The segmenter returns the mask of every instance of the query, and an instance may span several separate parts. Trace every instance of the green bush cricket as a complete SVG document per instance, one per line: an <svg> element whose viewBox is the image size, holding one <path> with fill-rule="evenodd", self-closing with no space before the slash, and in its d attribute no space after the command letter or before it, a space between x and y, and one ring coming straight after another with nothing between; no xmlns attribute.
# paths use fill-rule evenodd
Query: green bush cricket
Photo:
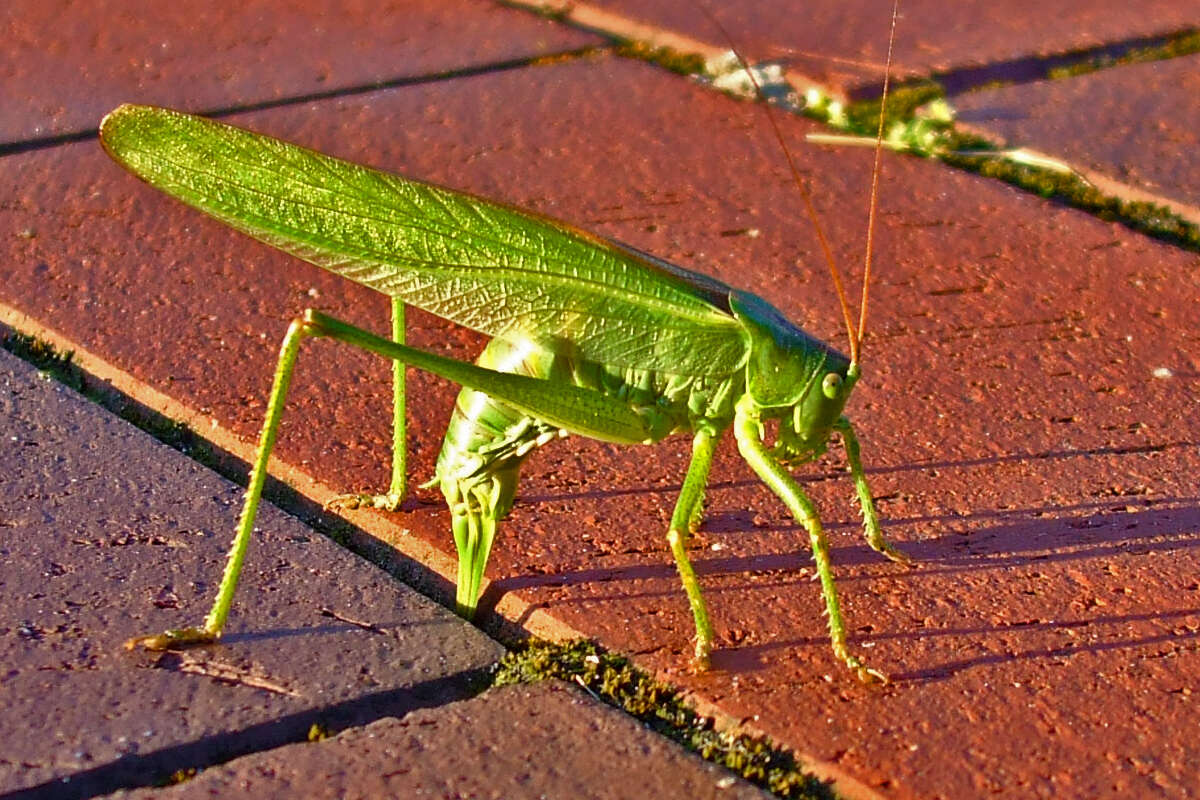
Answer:
<svg viewBox="0 0 1200 800"><path fill-rule="evenodd" d="M405 495L403 364L428 371L463 385L430 486L439 485L449 507L459 560L456 606L462 616L474 615L496 526L512 507L521 463L534 448L570 433L625 445L652 444L679 432L693 435L692 457L666 534L696 623L696 661L706 665L714 638L700 587L686 553L687 541L701 523L709 469L719 437L731 427L741 456L807 530L822 588L833 650L862 680L882 679L848 650L827 543L817 511L787 469L822 456L833 431L842 438L864 518L867 544L895 561L908 562L881 534L851 421L841 411L860 376L859 357L865 324L870 252L857 331L832 258L828 259L850 335L849 357L808 335L760 297L568 225L481 198L352 164L253 132L170 110L128 105L111 112L101 124L101 142L114 159L151 185L266 243L392 297L393 337L390 341L311 309L293 321L284 339L240 522L216 601L203 626L130 640L153 649L216 641L230 610L299 346L305 338L329 336L395 361L395 441L392 483L387 494L350 499L395 509ZM404 345L404 305L413 305L492 337L475 365ZM764 423L778 421L776 441L767 445ZM791 165L812 212L807 190Z"/></svg>

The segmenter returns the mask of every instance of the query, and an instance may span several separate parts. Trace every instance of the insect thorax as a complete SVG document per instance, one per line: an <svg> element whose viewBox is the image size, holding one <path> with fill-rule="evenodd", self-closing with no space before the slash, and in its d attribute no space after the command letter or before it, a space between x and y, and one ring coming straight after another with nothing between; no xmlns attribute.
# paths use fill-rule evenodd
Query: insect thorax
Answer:
<svg viewBox="0 0 1200 800"><path fill-rule="evenodd" d="M746 292L734 292L730 298L731 309L750 336L750 352L746 367L746 388L756 405L763 409L791 408L803 403L815 392L819 392L822 379L831 372L846 376L850 363L848 358L795 325L762 298Z"/></svg>

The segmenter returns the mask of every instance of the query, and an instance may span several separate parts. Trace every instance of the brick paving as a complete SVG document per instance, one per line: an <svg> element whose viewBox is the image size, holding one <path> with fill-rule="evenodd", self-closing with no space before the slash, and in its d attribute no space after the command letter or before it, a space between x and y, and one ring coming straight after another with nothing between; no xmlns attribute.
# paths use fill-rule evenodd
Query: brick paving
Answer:
<svg viewBox="0 0 1200 800"><path fill-rule="evenodd" d="M528 465L519 503L496 545L485 606L513 598L642 661L690 690L699 701L770 733L800 753L893 797L962 797L1009 790L1036 796L1194 795L1195 744L1188 735L1198 664L1196 445L1196 253L1149 240L1122 227L929 162L886 157L878 269L864 381L850 402L887 529L922 564L910 572L876 560L861 543L836 459L800 473L830 528L853 646L896 679L883 691L856 686L829 655L806 553L794 525L726 445L715 462L709 519L693 554L718 627L717 670L699 677L688 670L690 621L661 535L686 462L685 442L629 450L572 440L538 454ZM599 55L241 113L231 121L345 157L507 200L569 221L758 291L816 334L840 346L839 317L813 239L756 110L647 64ZM307 304L383 332L384 299L253 244L140 186L105 159L91 140L13 151L0 160L0 181L19 190L0 210L0 254L10 266L0 300L148 387L165 393L248 451L257 429L277 342L288 320ZM382 486L387 470L386 366L364 355L318 344L305 354L279 449L288 466L344 490ZM1196 168L1185 135L1127 149L1140 134L1118 132L1133 66L1066 80L1033 84L952 98L972 114L1001 100L1059 135L1028 135L1053 155L1074 160L1093 141L1091 168L1155 191ZM976 61L1000 64L1176 30L1197 22L1189 4L1152 7L1128 25L1096 3L1082 11L1097 26L1023 26L1041 38L1016 38L1008 27L919 24L921 5L905 12L918 34L901 47L945 54L979 39ZM852 264L860 248L870 153L799 146L839 257ZM459 16L498 15L497 40L533 36L524 47L457 40L453 23L438 22L432 53L484 52L442 67L568 49L596 40L516 10L469 2ZM414 374L414 474L428 477L454 387ZM419 492L401 514L372 522L434 554L451 552L447 521L433 494ZM413 341L467 359L482 340L431 317L414 313ZM1140 129L1186 124L1187 80L1162 80ZM311 82L268 71L262 93L230 98L312 94ZM161 102L196 107L184 72ZM214 581L216 569L178 563L179 580ZM923 70L964 64L958 56L906 59ZM772 43L728 23L752 56ZM862 33L863 60L876 59L882 35ZM814 124L788 118L784 133L796 143ZM672 28L709 41L691 17ZM279 627L244 619L246 633ZM253 65L259 50L233 48Z"/></svg>
<svg viewBox="0 0 1200 800"><path fill-rule="evenodd" d="M935 0L902 2L895 56L896 74L910 76L934 75L977 83L1011 77L1042 59L1068 53L1158 37L1194 28L1200 21L1200 3L1151 0L1134 5L1113 0L1063 4L1052 9L1037 0L1009 0L1000 4L971 0L949 4ZM751 59L778 59L799 73L851 94L880 82L885 61L892 0L858 0L797 4L782 0L767 0L763 2L706 4ZM536 6L595 9L725 48L725 40L694 3L669 0L588 0L581 2L518 0Z"/></svg>
<svg viewBox="0 0 1200 800"><path fill-rule="evenodd" d="M378 797L554 797L600 800L639 797L674 797L751 800L771 797L654 734L621 712L598 703L572 687L550 683L497 689L469 700L413 712L401 719L384 718L317 744L298 744L241 758L205 772L195 779L169 789L143 789L118 796L172 800L214 797L304 797L311 798Z"/></svg>
<svg viewBox="0 0 1200 800"><path fill-rule="evenodd" d="M488 3L409 0L402 2L296 2L284 6L220 0L197 7L131 0L113 5L71 3L64 0L10 0L0 14L0 39L6 43L0 78L6 101L0 128L0 145L94 130L101 116L122 102L157 104L198 111L251 106L306 95L347 93L366 85L544 56L599 43L600 39L526 15L513 14Z"/></svg>
<svg viewBox="0 0 1200 800"><path fill-rule="evenodd" d="M954 101L961 119L989 132L1009 147L1029 147L1052 154L1070 164L1106 175L1168 200L1176 200L1200 209L1200 162L1191 156L1200 146L1200 105L1184 100L1200 93L1200 54L1167 60L1120 66L1066 80L1047 80L964 94ZM1085 127L1080 128L1079 108L1089 109Z"/></svg>
<svg viewBox="0 0 1200 800"><path fill-rule="evenodd" d="M180 770L203 770L201 778L171 790L143 790L133 796L420 796L472 796L499 791L507 796L632 797L644 790L679 791L690 797L763 797L760 791L569 686L549 684L496 690L462 703L483 687L503 648L457 616L269 505L258 518L256 567L244 572L239 608L218 648L157 655L123 649L127 637L196 621L197 609L210 599L239 505L240 489L0 350L0 473L6 475L0 527L18 534L0 548L0 587L10 612L0 657L3 664L0 790L6 797L87 798L128 786L161 782ZM325 744L301 744L314 728L348 731Z"/></svg>
<svg viewBox="0 0 1200 800"><path fill-rule="evenodd" d="M471 696L503 649L449 612L274 508L263 509L255 568L246 572L242 605L219 649L160 655L126 652L121 643L135 635L190 623L211 597L240 504L240 489L53 381L38 377L35 368L0 350L4 492L0 507L4 535L2 585L8 613L3 650L1 792L28 790L30 796L85 797L251 751L304 739L312 725L345 726Z"/></svg>

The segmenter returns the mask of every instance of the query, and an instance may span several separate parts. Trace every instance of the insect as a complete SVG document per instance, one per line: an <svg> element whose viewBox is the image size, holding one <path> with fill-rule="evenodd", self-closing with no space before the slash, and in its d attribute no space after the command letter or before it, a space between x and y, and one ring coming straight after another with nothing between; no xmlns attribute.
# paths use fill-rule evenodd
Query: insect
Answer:
<svg viewBox="0 0 1200 800"><path fill-rule="evenodd" d="M759 296L555 221L484 199L349 163L263 135L171 110L125 104L109 114L101 124L101 142L113 158L146 182L253 237L388 295L393 302L393 341L310 309L293 321L283 342L239 527L215 604L202 626L131 640L130 645L157 649L216 641L229 613L299 347L306 338L327 336L395 360L397 434L391 487L386 494L355 500L393 509L404 498L403 364L435 373L463 386L431 481L445 496L459 558L456 607L465 618L473 615L497 525L513 505L521 463L532 450L568 433L631 446L653 444L673 434L692 434L692 456L666 535L695 620L695 658L707 665L714 639L701 589L687 555L688 538L700 526L709 468L720 436L731 428L741 456L808 532L825 603L832 649L863 680L883 679L847 647L827 541L816 509L788 469L821 456L835 431L844 443L870 547L896 561L908 560L882 536L851 421L841 413L860 375L859 361L866 310L866 282L856 331L835 266L830 262L850 337L849 357L807 334ZM404 345L403 310L407 303L493 337L474 365ZM776 439L768 445L765 424L778 422Z"/></svg>

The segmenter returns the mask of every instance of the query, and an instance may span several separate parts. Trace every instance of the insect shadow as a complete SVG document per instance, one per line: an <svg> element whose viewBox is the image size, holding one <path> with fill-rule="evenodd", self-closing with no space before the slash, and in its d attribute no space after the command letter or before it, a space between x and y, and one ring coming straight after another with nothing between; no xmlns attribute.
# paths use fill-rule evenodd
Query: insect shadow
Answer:
<svg viewBox="0 0 1200 800"><path fill-rule="evenodd" d="M864 467L865 475L886 475L934 469L943 470L993 466L1016 463L1037 462L1119 455L1134 455L1200 447L1200 442L1179 441L1152 445L1117 445L1091 448L1007 453L985 457L934 461L916 461L902 464ZM530 504L635 496L661 495L666 496L678 495L680 486L673 484L650 484L604 489L576 490L564 492L545 492L533 494L521 494L521 503ZM794 476L797 482L804 485L845 479L845 469L832 468ZM756 479L746 479L715 481L710 484L713 494L722 490L753 488L761 485ZM942 518L929 516L928 521ZM882 522L885 527L890 523Z"/></svg>
<svg viewBox="0 0 1200 800"><path fill-rule="evenodd" d="M1050 565L1200 548L1200 505L1164 506L1187 498L1156 498L1156 504L1141 511L1103 513L1114 505L1113 501L986 512L962 517L943 515L960 521L976 516L1000 521L988 528L969 524L970 535L950 534L905 545L922 562L922 569L891 575L891 579L908 583L987 571L1009 571L1033 565ZM768 591L778 594L802 591L811 578L807 553L801 550L746 556L695 558L696 571L708 577L710 595ZM505 592L596 583L630 584L647 581L662 582L662 589L631 591L626 586L608 593L587 595L587 602L622 602L671 597L672 569L667 564L632 564L508 578L492 583L484 602L495 603ZM996 636L1152 621L1164 622L1200 613L1200 607L1141 614L1111 615L1064 621L1046 620L1017 625L985 625L913 630L904 625L895 630L873 630L865 634L851 633L850 640L858 643L955 638L984 641ZM1021 659L1059 659L1080 653L1139 647L1200 637L1200 633L1123 636L1085 644L1068 643L1054 647L1031 647L1016 653L989 653L896 671L895 680L917 682L947 678L963 670ZM766 668L772 651L821 646L825 637L818 629L813 636L789 638L759 645L725 645L714 655L713 668L727 673L744 674ZM876 564L867 547L856 543L832 548L839 567L859 566L861 571L845 573L842 582L873 581ZM536 607L561 607L582 601L573 597L541 600ZM777 572L769 586L741 578L749 573ZM1057 514L1053 519L1031 518L1030 513ZM1046 608L1047 617L1061 608ZM850 521L830 528L854 526ZM895 524L905 524L914 520L894 520Z"/></svg>
<svg viewBox="0 0 1200 800"><path fill-rule="evenodd" d="M1094 654L1119 650L1130 650L1166 644L1178 645L1200 639L1200 629L1181 632L1174 630L1145 635L1122 636L1084 643L1069 641L1061 645L1049 647L1034 646L1012 652L989 652L893 672L889 677L892 685L921 684L948 679L964 671L1014 662L1045 660L1064 660L1080 654ZM964 627L873 633L868 636L850 636L850 641L861 642L912 641L916 639L946 639L985 640L994 638L997 634L1027 636L1071 630L1082 630L1108 626L1111 630L1139 623L1165 623L1194 617L1200 613L1199 607L1149 613L1101 616L1085 619L1036 621L1017 625ZM819 646L824 640L818 637L799 637L721 650L719 659L714 659L714 667L729 673L745 674L767 668L772 661L772 653L793 648ZM950 644L945 650L959 649Z"/></svg>
<svg viewBox="0 0 1200 800"><path fill-rule="evenodd" d="M1165 497L1143 511L1105 513L1115 502L1092 502L1072 505L893 520L890 526L951 520L964 523L985 517L1005 521L984 529L972 526L969 534L953 533L906 543L906 548L919 558L923 569L893 574L892 580L910 582L932 577L1039 563L1051 564L1125 554L1143 554L1200 548L1200 506L1166 506L1182 499ZM585 569L570 572L517 576L492 582L499 590L508 591L552 585L557 586L603 581L658 579L675 575L670 564L648 564ZM796 571L796 581L807 581L811 562L805 550L798 546L794 551L740 556L696 558L697 574L728 577L755 571ZM865 566L876 572L877 564L869 549L856 541L830 548L840 566ZM765 531L799 531L798 526L782 524L742 530L747 534ZM828 529L854 531L855 522L831 523ZM844 581L869 580L875 576L847 574ZM1030 514L1056 514L1054 518L1031 518ZM1070 512L1096 510L1100 513L1082 516ZM725 589L738 588L736 583L725 582Z"/></svg>

